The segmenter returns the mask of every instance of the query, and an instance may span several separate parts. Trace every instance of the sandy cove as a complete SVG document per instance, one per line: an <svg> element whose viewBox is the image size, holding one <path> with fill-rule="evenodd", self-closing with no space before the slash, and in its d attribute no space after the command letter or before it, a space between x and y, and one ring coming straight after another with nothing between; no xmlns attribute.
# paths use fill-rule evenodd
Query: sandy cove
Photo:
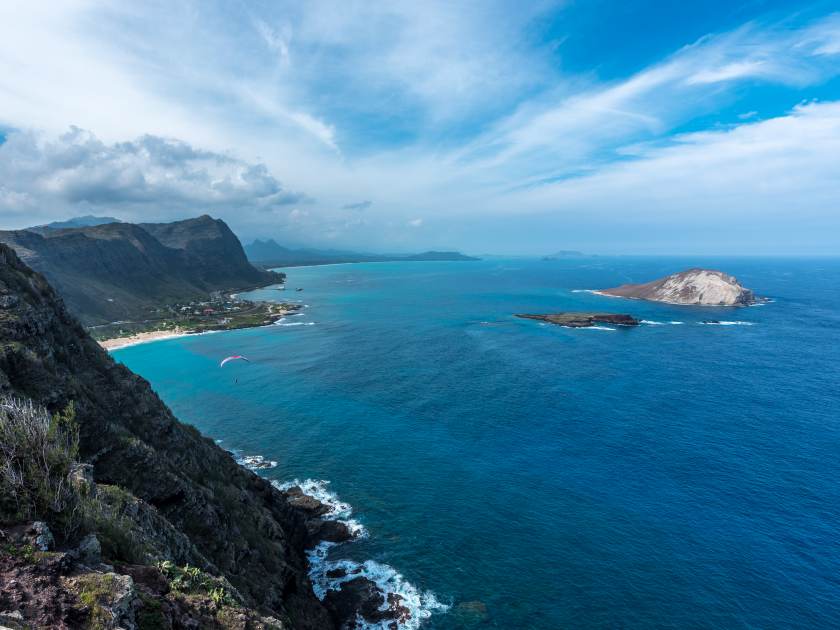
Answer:
<svg viewBox="0 0 840 630"><path fill-rule="evenodd" d="M162 340L187 336L196 333L178 328L175 329L140 332L129 336L114 338L99 341L100 346L109 351L139 344Z"/></svg>

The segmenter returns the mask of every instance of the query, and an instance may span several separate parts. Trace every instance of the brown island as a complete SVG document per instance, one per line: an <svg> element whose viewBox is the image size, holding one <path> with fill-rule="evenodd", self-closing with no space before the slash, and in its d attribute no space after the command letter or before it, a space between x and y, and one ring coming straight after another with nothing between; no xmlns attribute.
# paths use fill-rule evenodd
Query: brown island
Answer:
<svg viewBox="0 0 840 630"><path fill-rule="evenodd" d="M640 324L639 320L628 314L580 312L561 312L550 314L516 314L515 316L521 318L539 320L565 327L574 328L580 328L591 327L600 324L609 324L625 326L636 326Z"/></svg>

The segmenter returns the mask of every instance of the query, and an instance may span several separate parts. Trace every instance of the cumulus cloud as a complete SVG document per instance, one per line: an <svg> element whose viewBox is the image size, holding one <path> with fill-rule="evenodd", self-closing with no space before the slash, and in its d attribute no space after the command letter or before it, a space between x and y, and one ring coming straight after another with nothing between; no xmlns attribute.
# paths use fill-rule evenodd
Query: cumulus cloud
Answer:
<svg viewBox="0 0 840 630"><path fill-rule="evenodd" d="M50 212L105 209L109 211L120 210L131 216L178 214L196 214L234 208L242 210L270 210L307 201L306 195L286 190L264 164L246 162L229 155L198 149L183 141L146 135L132 141L105 143L90 132L75 127L53 140L32 132L13 132L0 147L0 213Z"/></svg>

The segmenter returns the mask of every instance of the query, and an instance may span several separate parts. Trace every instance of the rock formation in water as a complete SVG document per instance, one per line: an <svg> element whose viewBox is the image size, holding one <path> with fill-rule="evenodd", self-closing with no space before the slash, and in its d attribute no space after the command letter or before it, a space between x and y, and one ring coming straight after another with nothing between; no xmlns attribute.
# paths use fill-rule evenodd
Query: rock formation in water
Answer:
<svg viewBox="0 0 840 630"><path fill-rule="evenodd" d="M635 326L640 324L640 321L630 315L625 314L578 312L561 312L550 314L516 314L515 316L521 318L538 320L569 328L578 328L591 327L600 324L609 324L627 326Z"/></svg>
<svg viewBox="0 0 840 630"><path fill-rule="evenodd" d="M741 306L754 304L757 300L752 291L742 286L735 277L720 271L694 268L643 284L626 284L618 287L597 291L601 294L635 299L639 299L685 305L716 306Z"/></svg>

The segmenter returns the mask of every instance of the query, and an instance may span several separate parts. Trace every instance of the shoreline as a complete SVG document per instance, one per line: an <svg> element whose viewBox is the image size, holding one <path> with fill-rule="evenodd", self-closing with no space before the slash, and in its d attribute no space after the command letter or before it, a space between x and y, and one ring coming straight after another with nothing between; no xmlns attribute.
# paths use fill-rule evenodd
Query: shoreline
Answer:
<svg viewBox="0 0 840 630"><path fill-rule="evenodd" d="M177 328L173 330L161 330L147 331L133 334L128 336L113 338L97 341L100 346L108 352L136 345L169 339L184 337L202 333Z"/></svg>
<svg viewBox="0 0 840 630"><path fill-rule="evenodd" d="M146 330L104 339L96 339L97 343L108 352L140 344L189 336L275 325L288 316L300 313L304 305L290 302L277 302L261 300L252 304L262 309L262 313L253 313L253 307L247 313L231 314L218 324L205 321L196 321L184 322L187 326L176 325L171 328L160 328L152 330ZM265 289L277 285L268 285ZM238 294L231 294L232 298ZM246 301L249 305L253 303Z"/></svg>

